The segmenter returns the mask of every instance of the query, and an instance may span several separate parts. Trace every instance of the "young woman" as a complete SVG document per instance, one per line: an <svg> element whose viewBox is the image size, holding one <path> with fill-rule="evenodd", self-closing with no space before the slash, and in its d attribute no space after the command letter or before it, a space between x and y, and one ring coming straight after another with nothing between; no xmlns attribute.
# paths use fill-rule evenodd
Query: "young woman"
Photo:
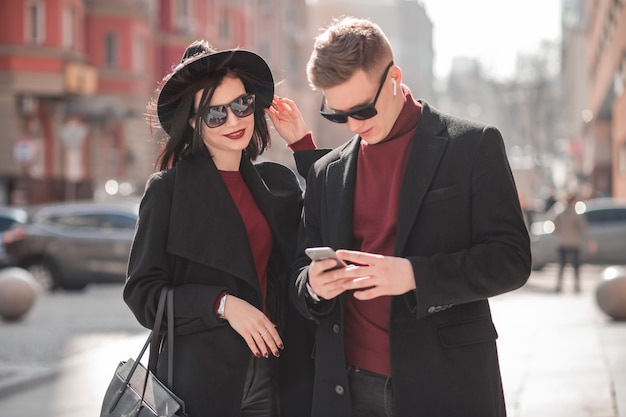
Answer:
<svg viewBox="0 0 626 417"><path fill-rule="evenodd" d="M188 47L181 63L166 77L148 109L167 136L157 162L160 171L150 177L142 200L136 232L130 256L124 299L142 325L151 329L161 288L171 285L174 289L175 335L173 389L185 402L189 417L305 415L309 413L311 389L311 334L287 301L287 285L294 252L301 209L301 189L294 173L285 166L269 162L253 164L253 160L265 150L270 141L265 112L269 115L281 136L296 149L311 149L315 147L293 102L274 96L273 77L265 61L254 53L243 50L213 51L205 41L198 41ZM164 354L157 375L167 369Z"/></svg>

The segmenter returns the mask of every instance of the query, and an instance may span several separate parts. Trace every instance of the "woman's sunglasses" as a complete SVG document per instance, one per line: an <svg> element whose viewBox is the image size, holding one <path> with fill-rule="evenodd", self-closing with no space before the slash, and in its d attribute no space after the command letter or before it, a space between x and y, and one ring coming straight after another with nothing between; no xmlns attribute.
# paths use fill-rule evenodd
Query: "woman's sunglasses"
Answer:
<svg viewBox="0 0 626 417"><path fill-rule="evenodd" d="M214 106L210 106L205 114L201 118L209 128L215 128L221 126L227 121L228 115L228 106L234 115L240 118L243 118L249 116L254 113L255 107L255 94L244 94L227 104Z"/></svg>
<svg viewBox="0 0 626 417"><path fill-rule="evenodd" d="M320 109L320 114L327 119L335 123L347 123L349 117L358 120L367 120L377 115L378 113L375 107L378 98L381 92L389 70L394 65L393 61L389 63L384 72L380 82L379 87L374 98L373 102L356 108L350 111L344 112L325 111L326 101L324 97L323 97Z"/></svg>

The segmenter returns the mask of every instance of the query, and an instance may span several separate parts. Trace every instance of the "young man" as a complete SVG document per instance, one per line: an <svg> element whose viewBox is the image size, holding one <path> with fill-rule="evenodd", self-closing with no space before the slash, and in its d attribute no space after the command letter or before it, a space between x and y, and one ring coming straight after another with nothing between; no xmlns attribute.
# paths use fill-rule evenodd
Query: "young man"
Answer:
<svg viewBox="0 0 626 417"><path fill-rule="evenodd" d="M408 87L402 84L402 70L395 64L391 46L379 27L368 20L346 18L336 21L317 37L307 69L310 83L324 95L320 113L332 122L345 123L356 134L350 141L320 158L309 172L292 297L302 314L317 323L313 416L450 416L505 416L505 408L496 347L497 334L491 318L488 298L524 286L531 270L529 239L501 135L496 128L444 115L423 101L416 101ZM311 261L303 254L306 247L331 246L350 266L332 270L334 260Z"/></svg>

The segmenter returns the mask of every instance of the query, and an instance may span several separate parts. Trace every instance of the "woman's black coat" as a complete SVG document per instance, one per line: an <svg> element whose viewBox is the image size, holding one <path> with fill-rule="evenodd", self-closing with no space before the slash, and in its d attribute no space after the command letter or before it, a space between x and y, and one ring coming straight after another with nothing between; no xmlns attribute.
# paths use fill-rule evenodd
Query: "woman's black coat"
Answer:
<svg viewBox="0 0 626 417"><path fill-rule="evenodd" d="M204 152L180 161L172 169L153 174L149 180L141 203L137 228L130 256L124 299L142 325L151 329L161 288L167 285L173 286L175 307L174 390L185 402L190 417L239 416L245 377L252 354L242 337L226 322L218 320L214 312L214 301L223 290L262 309L262 296L245 226L237 208L208 153ZM293 260L301 209L301 190L295 174L289 169L276 163L266 162L253 165L246 157L242 157L240 171L254 198L270 226L274 243L268 266L268 291L266 305L273 322L278 324L285 348L279 359L271 358L275 375L281 379L280 397L284 416L307 415L311 402L311 341L310 324L304 322L287 301L288 273ZM159 365L159 376L167 365L163 359Z"/></svg>

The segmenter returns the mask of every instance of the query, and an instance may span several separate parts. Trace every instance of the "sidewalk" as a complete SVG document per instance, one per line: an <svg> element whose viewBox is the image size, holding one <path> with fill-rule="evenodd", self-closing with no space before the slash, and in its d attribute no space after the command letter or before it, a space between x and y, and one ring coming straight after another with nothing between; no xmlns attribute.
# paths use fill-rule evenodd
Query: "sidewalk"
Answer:
<svg viewBox="0 0 626 417"><path fill-rule="evenodd" d="M494 298L491 303L495 323L500 336L498 342L503 379L509 417L626 417L626 322L616 322L605 315L597 306L595 299L595 288L601 277L602 268L590 266L583 267L582 280L582 294L573 294L571 271L566 271L564 292L557 294L552 292L555 285L556 267L550 266L543 271L533 274L525 287L517 291Z"/></svg>
<svg viewBox="0 0 626 417"><path fill-rule="evenodd" d="M600 279L602 267L583 267L582 294L573 294L570 276L566 272L564 291L560 294L553 294L555 268L549 267L543 271L534 273L526 286L517 291L494 298L491 302L494 320L499 334L498 344L503 381L509 417L626 417L626 322L616 322L605 316L595 304L595 288ZM39 416L44 409L49 417L66 417L98 415L103 395L118 362L138 353L148 332L101 336L97 341L80 336L75 341L84 345L86 349L76 349L62 359L45 366L34 360L32 367L22 366L0 368L0 416L18 414L24 417Z"/></svg>

